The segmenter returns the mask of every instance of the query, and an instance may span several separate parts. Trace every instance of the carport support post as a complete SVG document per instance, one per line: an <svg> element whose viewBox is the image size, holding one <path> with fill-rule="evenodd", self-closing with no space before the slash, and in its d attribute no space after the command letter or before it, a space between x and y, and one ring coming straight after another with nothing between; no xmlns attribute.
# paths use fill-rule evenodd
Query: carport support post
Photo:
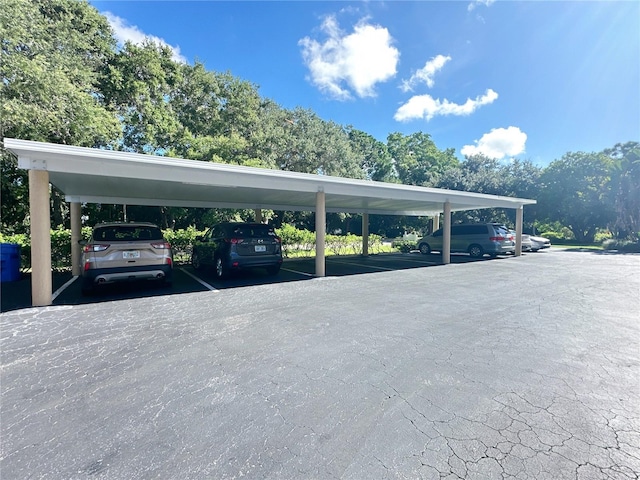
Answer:
<svg viewBox="0 0 640 480"><path fill-rule="evenodd" d="M72 276L79 276L81 273L80 260L81 262L81 247L78 242L81 240L81 204L77 202L70 202L70 209L71 231L71 250Z"/></svg>
<svg viewBox="0 0 640 480"><path fill-rule="evenodd" d="M520 256L522 252L522 240L523 218L523 207L521 204L516 210L516 239L515 256Z"/></svg>
<svg viewBox="0 0 640 480"><path fill-rule="evenodd" d="M440 214L438 214L433 217L432 226L432 233L439 229L440 227Z"/></svg>
<svg viewBox="0 0 640 480"><path fill-rule="evenodd" d="M260 208L256 208L255 210L254 208L254 221L257 223L262 223L263 221L262 211Z"/></svg>
<svg viewBox="0 0 640 480"><path fill-rule="evenodd" d="M52 304L51 246L49 176L48 171L30 169L28 173L29 181L29 195L31 232L32 302L33 306L46 306Z"/></svg>
<svg viewBox="0 0 640 480"><path fill-rule="evenodd" d="M315 275L317 277L325 277L325 242L326 220L325 193L323 189L320 189L316 194L316 210L315 215L316 242Z"/></svg>
<svg viewBox="0 0 640 480"><path fill-rule="evenodd" d="M369 217L368 213L362 213L362 256L368 256L369 254L368 244L369 240Z"/></svg>
<svg viewBox="0 0 640 480"><path fill-rule="evenodd" d="M451 205L449 201L444 202L443 229L443 250L442 255L444 264L450 264L451 234Z"/></svg>

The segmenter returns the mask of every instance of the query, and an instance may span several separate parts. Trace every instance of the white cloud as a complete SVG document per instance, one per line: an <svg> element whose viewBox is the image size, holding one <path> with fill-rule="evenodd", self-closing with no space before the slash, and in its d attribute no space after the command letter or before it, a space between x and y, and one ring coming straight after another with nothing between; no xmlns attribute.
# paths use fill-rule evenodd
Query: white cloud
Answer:
<svg viewBox="0 0 640 480"><path fill-rule="evenodd" d="M474 1L468 5L467 10L470 12L474 10L477 6L484 5L488 7L492 5L495 1L496 0L476 0Z"/></svg>
<svg viewBox="0 0 640 480"><path fill-rule="evenodd" d="M323 92L337 99L343 100L350 99L353 91L359 97L375 97L375 85L380 82L384 82L395 76L400 53L392 44L393 39L386 28L376 25L370 25L363 19L354 28L353 33L346 35L340 29L334 16L328 16L324 21L321 28L328 37L323 44L306 36L298 42L301 47L303 59L310 72L310 80Z"/></svg>
<svg viewBox="0 0 640 480"><path fill-rule="evenodd" d="M140 30L137 26L128 24L126 20L114 15L110 12L103 12L114 32L116 40L121 45L128 41L134 44L142 44L144 40L149 40L157 44L169 47L173 53L172 57L174 61L181 63L188 63L186 58L180 53L180 47L170 45L162 38L155 36L146 34Z"/></svg>
<svg viewBox="0 0 640 480"><path fill-rule="evenodd" d="M433 78L436 73L443 68L446 63L451 60L450 56L437 55L437 56L426 62L425 66L414 74L413 74L409 80L405 80L402 85L402 90L405 92L411 91L416 84L423 82L430 88L434 87L434 82Z"/></svg>
<svg viewBox="0 0 640 480"><path fill-rule="evenodd" d="M429 95L418 95L413 97L406 103L399 108L393 118L398 121L406 121L423 118L428 121L437 116L445 116L449 115L462 116L468 116L481 106L493 103L498 98L498 94L489 88L484 95L476 97L474 100L469 99L463 104L459 104L453 103L446 99L443 100L435 99Z"/></svg>
<svg viewBox="0 0 640 480"><path fill-rule="evenodd" d="M461 153L466 156L471 156L481 154L490 158L499 159L506 157L511 157L525 152L525 145L527 138L526 133L522 132L518 127L510 126L511 127L493 129L488 133L484 134L479 141L475 141L476 145L466 145L461 149Z"/></svg>

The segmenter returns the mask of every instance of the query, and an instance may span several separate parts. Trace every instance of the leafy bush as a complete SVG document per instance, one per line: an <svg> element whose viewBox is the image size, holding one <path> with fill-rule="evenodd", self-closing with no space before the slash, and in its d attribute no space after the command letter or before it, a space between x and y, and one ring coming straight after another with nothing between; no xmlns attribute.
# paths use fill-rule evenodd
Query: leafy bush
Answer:
<svg viewBox="0 0 640 480"><path fill-rule="evenodd" d="M71 229L58 228L50 230L51 240L51 260L52 270L57 271L63 271L71 269ZM31 267L31 238L29 234L22 234L4 235L0 233L0 243L12 243L21 245L21 271L28 271ZM81 231L81 238L85 240L89 240L92 230L90 227L83 227Z"/></svg>
<svg viewBox="0 0 640 480"><path fill-rule="evenodd" d="M416 241L406 240L399 240L392 243L392 247L403 253L408 253L413 250L417 250L417 243Z"/></svg>
<svg viewBox="0 0 640 480"><path fill-rule="evenodd" d="M169 229L163 230L163 234L166 240L171 244L175 263L189 263L191 258L192 248L196 238L197 237L204 234L204 231L198 231L194 226L190 226L186 229L173 230Z"/></svg>
<svg viewBox="0 0 640 480"><path fill-rule="evenodd" d="M606 230L598 230L595 235L594 240L597 243L602 243L606 240L612 239L613 235L610 231Z"/></svg>
<svg viewBox="0 0 640 480"><path fill-rule="evenodd" d="M640 253L640 241L621 240L615 239L608 239L603 242L603 249L608 250L616 250L621 252L630 253Z"/></svg>
<svg viewBox="0 0 640 480"><path fill-rule="evenodd" d="M315 248L315 234L307 230L302 230L298 229L292 225L285 224L280 228L275 229L277 235L281 238L282 244L282 248L284 257L289 257L294 252L299 252L306 256L310 256Z"/></svg>

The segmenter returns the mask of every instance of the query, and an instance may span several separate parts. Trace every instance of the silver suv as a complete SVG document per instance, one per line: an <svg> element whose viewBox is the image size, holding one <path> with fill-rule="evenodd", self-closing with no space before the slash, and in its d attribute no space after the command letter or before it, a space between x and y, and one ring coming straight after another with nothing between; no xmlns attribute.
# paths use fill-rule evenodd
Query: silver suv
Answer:
<svg viewBox="0 0 640 480"><path fill-rule="evenodd" d="M500 254L506 254L515 250L515 243L513 237L504 225L493 223L483 223L481 224L459 224L451 226L451 252L460 252L469 253L470 257L479 258L487 254L494 257ZM440 228L431 234L422 238L418 242L418 248L422 254L428 254L434 251L442 252L443 242L443 230Z"/></svg>
<svg viewBox="0 0 640 480"><path fill-rule="evenodd" d="M82 239L79 243L83 246L82 259L82 292L87 295L98 285L120 282L143 280L152 280L169 286L172 281L173 258L170 244L165 240L161 231L156 225L149 223L124 223L116 222L98 224L93 229L91 238L88 243Z"/></svg>

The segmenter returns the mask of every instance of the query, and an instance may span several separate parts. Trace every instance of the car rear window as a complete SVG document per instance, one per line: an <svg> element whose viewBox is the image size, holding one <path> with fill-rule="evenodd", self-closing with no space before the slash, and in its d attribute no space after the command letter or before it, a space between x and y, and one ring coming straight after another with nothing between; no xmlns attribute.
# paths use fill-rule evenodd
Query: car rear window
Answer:
<svg viewBox="0 0 640 480"><path fill-rule="evenodd" d="M94 241L128 241L151 240L162 240L163 236L161 231L159 228L151 226L126 226L108 226L95 229L93 235Z"/></svg>
<svg viewBox="0 0 640 480"><path fill-rule="evenodd" d="M232 235L235 236L249 238L253 237L254 238L270 236L275 236L274 228L267 225L238 225L232 227L231 230Z"/></svg>

